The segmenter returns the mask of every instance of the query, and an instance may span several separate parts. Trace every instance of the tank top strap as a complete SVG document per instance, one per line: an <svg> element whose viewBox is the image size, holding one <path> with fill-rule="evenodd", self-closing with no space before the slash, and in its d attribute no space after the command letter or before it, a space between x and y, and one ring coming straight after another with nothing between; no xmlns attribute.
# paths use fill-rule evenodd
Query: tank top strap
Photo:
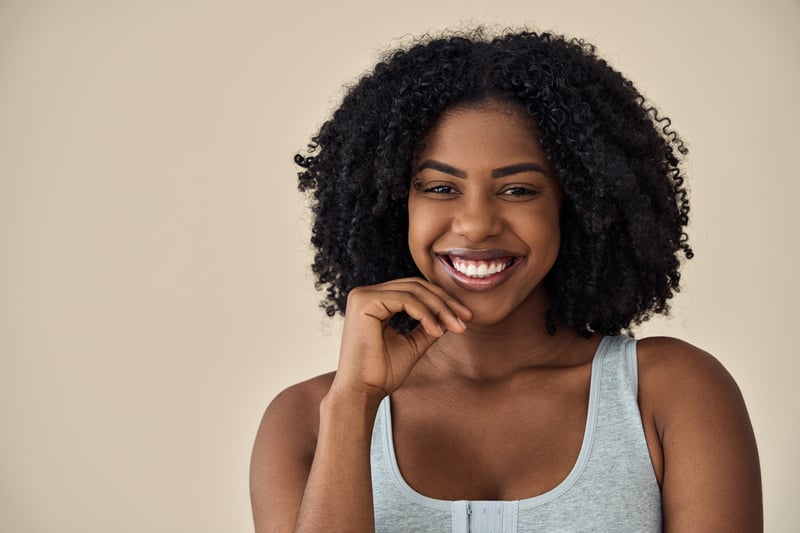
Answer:
<svg viewBox="0 0 800 533"><path fill-rule="evenodd" d="M604 337L604 347L596 355L596 364L601 359L602 369L600 376L601 382L606 386L628 391L636 397L638 390L638 370L636 346L636 339L625 335Z"/></svg>
<svg viewBox="0 0 800 533"><path fill-rule="evenodd" d="M636 347L636 340L631 337L621 335L605 337L592 365L599 367L592 379L596 379L597 395L597 416L601 417L613 412L617 417L621 412L636 420L640 420L640 415L638 407L638 367ZM606 422L598 418L598 422Z"/></svg>

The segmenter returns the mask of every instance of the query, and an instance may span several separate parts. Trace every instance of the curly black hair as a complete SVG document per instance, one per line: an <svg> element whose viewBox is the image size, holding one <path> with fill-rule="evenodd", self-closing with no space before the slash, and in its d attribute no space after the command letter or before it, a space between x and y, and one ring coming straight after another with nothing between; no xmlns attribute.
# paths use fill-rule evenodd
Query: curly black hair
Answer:
<svg viewBox="0 0 800 533"><path fill-rule="evenodd" d="M314 218L311 242L317 250L313 264L317 289L328 288L322 306L330 316L345 310L347 295L352 288L420 274L411 257L407 242L407 199L413 160L425 134L445 109L493 100L510 103L526 111L536 122L541 136L539 140L551 162L564 193L561 220L562 243L557 260L545 281L551 300L547 329L553 334L557 323L588 333L617 334L649 318L654 313L669 313L668 300L679 290L681 254L688 259L693 255L684 229L688 222L689 205L680 164L688 149L663 116L637 91L631 82L596 55L594 45L559 35L522 31L491 37L481 28L468 33L421 38L407 48L388 53L373 71L349 88L339 108L312 139L306 152L294 156L299 167L299 190L311 193Z"/></svg>

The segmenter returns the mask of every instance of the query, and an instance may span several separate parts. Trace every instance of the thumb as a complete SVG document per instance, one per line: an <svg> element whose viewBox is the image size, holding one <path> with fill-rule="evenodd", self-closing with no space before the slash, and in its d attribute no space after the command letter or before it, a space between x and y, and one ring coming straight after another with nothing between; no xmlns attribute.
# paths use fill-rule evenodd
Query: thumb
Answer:
<svg viewBox="0 0 800 533"><path fill-rule="evenodd" d="M406 336L406 340L415 356L417 360L422 357L422 356L442 335L432 335L427 332L424 327L420 324Z"/></svg>

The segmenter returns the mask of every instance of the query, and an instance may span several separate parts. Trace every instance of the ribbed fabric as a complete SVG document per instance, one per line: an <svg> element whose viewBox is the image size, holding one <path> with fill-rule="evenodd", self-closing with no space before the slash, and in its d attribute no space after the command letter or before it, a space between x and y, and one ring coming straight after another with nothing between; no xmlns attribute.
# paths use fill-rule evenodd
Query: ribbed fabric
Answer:
<svg viewBox="0 0 800 533"><path fill-rule="evenodd" d="M371 448L371 464L376 527L376 533L440 532L467 533L500 533L529 532L646 533L662 531L661 497L650 459L637 402L637 377L636 340L624 336L604 337L597 350L592 365L589 403L584 437L577 461L568 475L559 485L544 494L517 501L449 501L430 498L416 492L402 478L396 460L392 432L390 399L386 398L380 406L374 427Z"/></svg>

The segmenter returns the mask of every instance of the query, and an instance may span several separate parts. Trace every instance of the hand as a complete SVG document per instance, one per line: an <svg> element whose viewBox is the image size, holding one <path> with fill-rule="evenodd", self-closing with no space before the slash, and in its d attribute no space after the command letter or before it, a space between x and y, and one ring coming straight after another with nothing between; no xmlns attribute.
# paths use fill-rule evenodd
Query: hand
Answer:
<svg viewBox="0 0 800 533"><path fill-rule="evenodd" d="M434 342L448 331L459 334L466 330L465 321L472 317L471 311L439 287L421 278L405 278L376 285L356 288L349 293L337 373L331 388L335 392L360 394L377 401L399 388L421 357ZM404 312L420 323L408 336L398 332L388 325L389 319L398 312Z"/></svg>

